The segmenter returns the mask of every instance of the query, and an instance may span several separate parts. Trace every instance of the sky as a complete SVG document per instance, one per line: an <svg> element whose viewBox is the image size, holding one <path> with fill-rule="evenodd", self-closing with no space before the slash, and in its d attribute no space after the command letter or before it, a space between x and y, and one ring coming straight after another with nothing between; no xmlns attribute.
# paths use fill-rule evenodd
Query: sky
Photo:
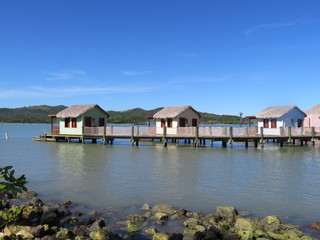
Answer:
<svg viewBox="0 0 320 240"><path fill-rule="evenodd" d="M106 110L121 111L138 107L150 110L159 107L189 105L201 112L238 115L241 111L244 116L255 115L268 106L297 105L302 111L320 103L320 0L314 0L133 0L0 0L0 108L13 108L38 105L51 105L98 104Z"/></svg>

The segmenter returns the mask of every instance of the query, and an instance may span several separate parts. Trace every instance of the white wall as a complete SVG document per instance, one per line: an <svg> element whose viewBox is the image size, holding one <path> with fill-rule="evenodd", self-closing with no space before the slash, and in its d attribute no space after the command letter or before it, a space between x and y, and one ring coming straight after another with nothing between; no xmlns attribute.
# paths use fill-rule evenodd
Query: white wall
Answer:
<svg viewBox="0 0 320 240"><path fill-rule="evenodd" d="M199 115L192 110L190 109L188 109L175 118L173 118L172 123L172 128L169 128L167 127L167 134L177 134L177 132L176 128L179 127L179 118L186 118L187 120L185 128L186 127L191 127L192 125L192 119L197 119L197 123L199 126ZM156 133L159 134L163 134L163 131L161 127L161 119L156 119ZM166 125L167 126L167 119L165 119Z"/></svg>
<svg viewBox="0 0 320 240"><path fill-rule="evenodd" d="M99 108L95 107L77 118L77 128L72 128L72 122L70 118L70 126L69 128L65 128L65 119L59 119L60 130L60 134L80 135L82 135L82 128L84 124L84 121L85 117L92 117L92 127L98 127L99 125L99 118L105 118L105 125L107 122L107 115L102 111Z"/></svg>

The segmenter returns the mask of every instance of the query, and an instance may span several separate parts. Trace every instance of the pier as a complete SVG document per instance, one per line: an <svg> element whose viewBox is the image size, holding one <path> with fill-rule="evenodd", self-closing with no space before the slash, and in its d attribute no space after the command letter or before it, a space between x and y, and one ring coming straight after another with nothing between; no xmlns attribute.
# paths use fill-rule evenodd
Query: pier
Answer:
<svg viewBox="0 0 320 240"><path fill-rule="evenodd" d="M126 127L120 126L108 126L106 127L82 127L82 134L78 135L73 135L59 134L58 129L52 128L50 133L45 133L33 139L35 140L53 142L60 142L58 141L84 143L88 141L96 144L98 140L105 144L112 144L117 139L128 139L132 145L138 146L140 141L155 141L159 142L165 146L170 142L178 144L180 143L191 144L196 147L203 145L209 142L211 146L217 141L222 142L222 147L232 147L235 142L243 142L247 148L252 143L255 147L262 146L270 141L278 144L282 148L286 143L290 146L298 143L302 146L309 142L314 145L316 140L320 139L320 128L311 127L309 128L293 128L291 127L275 129L270 129L278 134L272 134L268 133L268 129L255 127L217 127L211 126L189 127L182 127L168 130L167 127L158 128L154 127L136 126ZM161 135L159 133L161 129Z"/></svg>

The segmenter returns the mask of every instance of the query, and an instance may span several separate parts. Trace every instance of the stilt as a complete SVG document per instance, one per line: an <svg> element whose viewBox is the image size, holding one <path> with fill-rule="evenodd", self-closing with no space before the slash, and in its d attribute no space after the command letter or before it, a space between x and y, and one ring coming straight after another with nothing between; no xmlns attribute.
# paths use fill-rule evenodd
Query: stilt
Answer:
<svg viewBox="0 0 320 240"><path fill-rule="evenodd" d="M136 140L136 146L139 146L139 140Z"/></svg>
<svg viewBox="0 0 320 240"><path fill-rule="evenodd" d="M210 144L212 148L213 146L214 141L212 140L210 140Z"/></svg>
<svg viewBox="0 0 320 240"><path fill-rule="evenodd" d="M281 140L279 140L279 143L280 147L283 147L283 141Z"/></svg>
<svg viewBox="0 0 320 240"><path fill-rule="evenodd" d="M303 140L300 140L300 146L303 146L304 145Z"/></svg>
<svg viewBox="0 0 320 240"><path fill-rule="evenodd" d="M248 148L248 140L246 140L245 143L245 148Z"/></svg>
<svg viewBox="0 0 320 240"><path fill-rule="evenodd" d="M255 148L259 147L258 146L258 141L255 141L254 144Z"/></svg>
<svg viewBox="0 0 320 240"><path fill-rule="evenodd" d="M226 141L222 141L222 147L225 148L227 147L227 142Z"/></svg>

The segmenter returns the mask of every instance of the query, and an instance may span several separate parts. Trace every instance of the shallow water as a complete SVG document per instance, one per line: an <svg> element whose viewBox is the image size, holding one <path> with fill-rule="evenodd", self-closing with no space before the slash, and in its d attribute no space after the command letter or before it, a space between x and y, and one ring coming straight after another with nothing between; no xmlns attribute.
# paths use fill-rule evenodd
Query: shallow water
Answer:
<svg viewBox="0 0 320 240"><path fill-rule="evenodd" d="M207 213L211 212L219 205L233 205L239 210L248 211L259 217L263 217L267 215L279 215L288 222L303 225L309 224L313 221L320 221L320 210L319 206L320 198L320 146L288 147L281 148L270 143L263 149L250 146L247 150L241 143L232 148L221 148L221 144L217 142L212 149L210 146L197 148L184 145L170 145L166 148L157 143L142 142L138 147L132 147L128 140L115 141L114 145L67 143L48 143L31 141L31 137L38 135L46 129L50 129L50 125L30 124L0 124L0 166L13 165L19 175L25 174L29 182L28 188L39 193L40 197L60 201L70 200L93 209L101 210L110 208L116 211L129 211L147 202L151 205L159 203L169 203L180 208ZM4 135L7 131L10 139L5 140Z"/></svg>

